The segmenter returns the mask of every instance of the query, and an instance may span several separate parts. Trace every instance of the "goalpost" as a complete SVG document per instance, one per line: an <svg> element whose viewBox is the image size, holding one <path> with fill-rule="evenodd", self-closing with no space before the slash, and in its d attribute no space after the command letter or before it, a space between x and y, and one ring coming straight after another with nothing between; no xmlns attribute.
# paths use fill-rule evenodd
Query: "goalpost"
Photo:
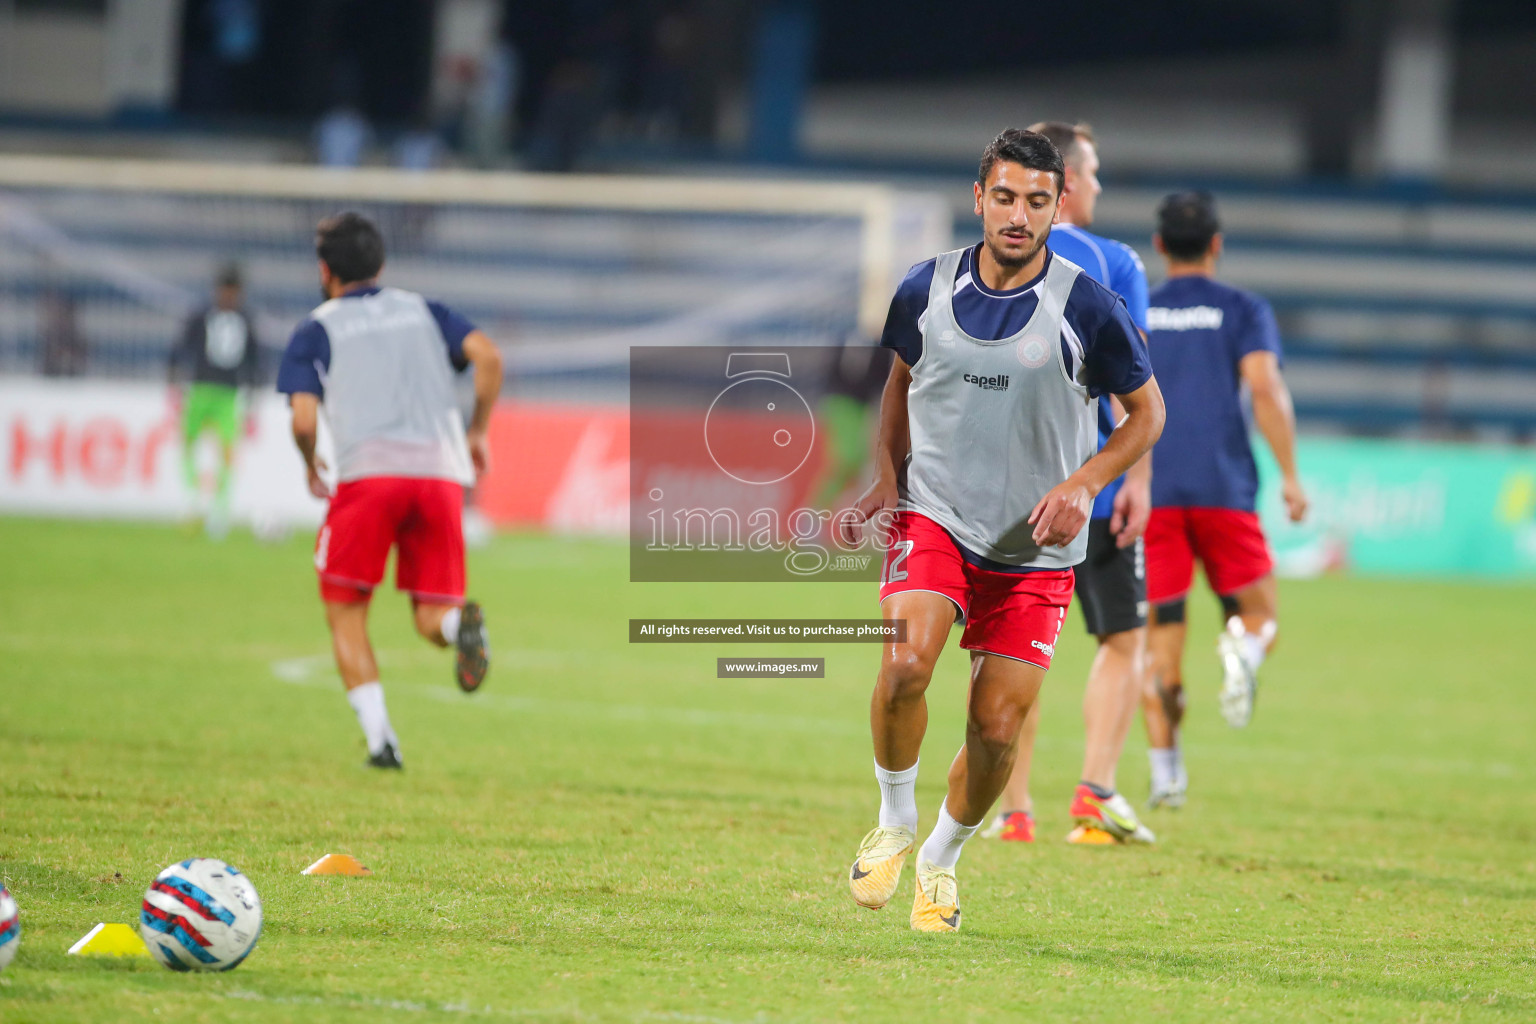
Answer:
<svg viewBox="0 0 1536 1024"><path fill-rule="evenodd" d="M318 217L343 208L360 208L380 221L389 251L388 281L459 306L503 345L516 369L557 373L622 364L631 344L836 344L877 338L893 288L907 267L948 245L951 212L941 199L879 184L636 176L403 171L0 155L0 373L29 373L38 367L42 349L66 336L85 348L87 374L158 378L182 317L206 298L215 266L230 259L241 262L264 344L273 349L318 300L311 233Z"/></svg>

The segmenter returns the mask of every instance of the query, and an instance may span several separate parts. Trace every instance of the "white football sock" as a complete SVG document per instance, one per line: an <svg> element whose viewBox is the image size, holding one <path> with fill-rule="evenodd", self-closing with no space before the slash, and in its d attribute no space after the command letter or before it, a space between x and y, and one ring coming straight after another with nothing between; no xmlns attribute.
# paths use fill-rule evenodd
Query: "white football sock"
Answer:
<svg viewBox="0 0 1536 1024"><path fill-rule="evenodd" d="M1276 632L1276 623L1272 620L1264 623L1257 633L1245 631L1241 638L1244 656L1251 670L1256 672L1263 663Z"/></svg>
<svg viewBox="0 0 1536 1024"><path fill-rule="evenodd" d="M382 686L378 681L365 683L347 691L347 698L354 710L364 732L370 756L378 754L387 742L398 748L398 740L390 724L386 708Z"/></svg>
<svg viewBox="0 0 1536 1024"><path fill-rule="evenodd" d="M886 827L899 825L915 830L919 820L918 811L915 800L915 782L918 772L919 762L904 770L892 772L882 768L876 761L875 773L881 792L881 803L879 815L879 825Z"/></svg>
<svg viewBox="0 0 1536 1024"><path fill-rule="evenodd" d="M461 619L461 607L452 607L445 612L440 622L440 637L450 645L456 645Z"/></svg>
<svg viewBox="0 0 1536 1024"><path fill-rule="evenodd" d="M1182 767L1180 752L1176 746L1171 748L1149 748L1148 752L1153 786L1154 790L1165 790L1172 787L1180 776Z"/></svg>
<svg viewBox="0 0 1536 1024"><path fill-rule="evenodd" d="M956 866L964 844L980 827L980 822L974 825L964 825L955 820L947 811L947 801L942 803L934 830L923 844L919 852L919 864L930 863L938 867L952 869Z"/></svg>

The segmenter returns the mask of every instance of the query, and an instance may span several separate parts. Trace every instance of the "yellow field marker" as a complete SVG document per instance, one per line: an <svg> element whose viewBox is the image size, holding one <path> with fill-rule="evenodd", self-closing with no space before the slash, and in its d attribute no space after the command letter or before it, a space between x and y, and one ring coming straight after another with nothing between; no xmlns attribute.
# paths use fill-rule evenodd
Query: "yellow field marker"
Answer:
<svg viewBox="0 0 1536 1024"><path fill-rule="evenodd" d="M91 956L150 956L149 951L137 931L129 925L118 923L98 923L68 950L69 954Z"/></svg>

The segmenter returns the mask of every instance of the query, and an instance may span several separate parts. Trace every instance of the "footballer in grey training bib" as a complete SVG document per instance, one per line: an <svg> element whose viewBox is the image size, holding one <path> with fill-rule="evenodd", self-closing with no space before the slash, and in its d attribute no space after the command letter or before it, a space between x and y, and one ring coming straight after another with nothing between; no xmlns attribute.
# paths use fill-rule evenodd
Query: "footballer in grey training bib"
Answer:
<svg viewBox="0 0 1536 1024"><path fill-rule="evenodd" d="M445 351L443 335L422 296L402 289L383 288L372 294L351 295L329 300L314 311L313 318L324 327L331 348L322 409L335 441L338 480L342 482L373 476L443 478L471 486L475 479L454 383L454 370Z"/></svg>
<svg viewBox="0 0 1536 1024"><path fill-rule="evenodd" d="M1097 452L1097 406L1087 387L1072 378L1061 351L1064 309L1080 268L1057 256L1050 261L1035 312L1022 331L999 341L984 341L968 336L959 326L951 303L955 274L964 250L954 250L937 257L924 324L922 355L911 368L908 408L911 447L901 482L899 507L922 514L942 525L960 544L991 560L1019 567L1063 569L1080 563L1086 555L1087 530L1066 546L1042 548L1034 543L1028 517L1037 503Z"/></svg>

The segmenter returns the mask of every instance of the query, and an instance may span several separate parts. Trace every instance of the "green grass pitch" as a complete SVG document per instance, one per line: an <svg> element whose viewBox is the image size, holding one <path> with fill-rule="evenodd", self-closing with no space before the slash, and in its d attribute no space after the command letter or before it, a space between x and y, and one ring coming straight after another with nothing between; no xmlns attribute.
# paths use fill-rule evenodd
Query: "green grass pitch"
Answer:
<svg viewBox="0 0 1536 1024"><path fill-rule="evenodd" d="M1332 579L1284 584L1282 636L1249 730L1229 731L1215 713L1214 601L1193 601L1189 728L1190 806L1148 817L1162 840L1155 849L1073 848L1061 842L1082 748L1078 706L1090 651L1075 610L1048 683L1036 782L1041 841L1028 848L975 840L959 865L965 928L958 936L914 935L906 925L911 869L892 908L872 914L848 899L845 868L877 808L866 719L876 647L627 645L629 616L873 616L869 585L630 586L621 545L513 535L471 555L472 590L488 605L496 662L484 692L468 698L452 687L449 659L410 635L405 600L391 591L376 600L374 634L408 769L399 775L363 771L361 738L331 668L304 536L266 547L241 534L220 545L164 528L6 519L0 535L0 873L22 906L24 932L18 960L0 976L0 1021L736 1021L827 1020L1524 1021L1536 1019L1536 713L1531 588ZM224 857L250 874L265 902L265 934L249 961L229 975L177 976L153 964L66 957L65 949L97 921L135 922L140 895L161 866L192 855ZM931 722L919 795L928 827L962 728L963 655L952 647L930 692ZM826 680L716 680L714 657L736 653L826 655ZM372 879L304 878L299 870L325 852L351 852L377 872ZM1139 730L1122 763L1121 787L1139 801L1147 780Z"/></svg>

